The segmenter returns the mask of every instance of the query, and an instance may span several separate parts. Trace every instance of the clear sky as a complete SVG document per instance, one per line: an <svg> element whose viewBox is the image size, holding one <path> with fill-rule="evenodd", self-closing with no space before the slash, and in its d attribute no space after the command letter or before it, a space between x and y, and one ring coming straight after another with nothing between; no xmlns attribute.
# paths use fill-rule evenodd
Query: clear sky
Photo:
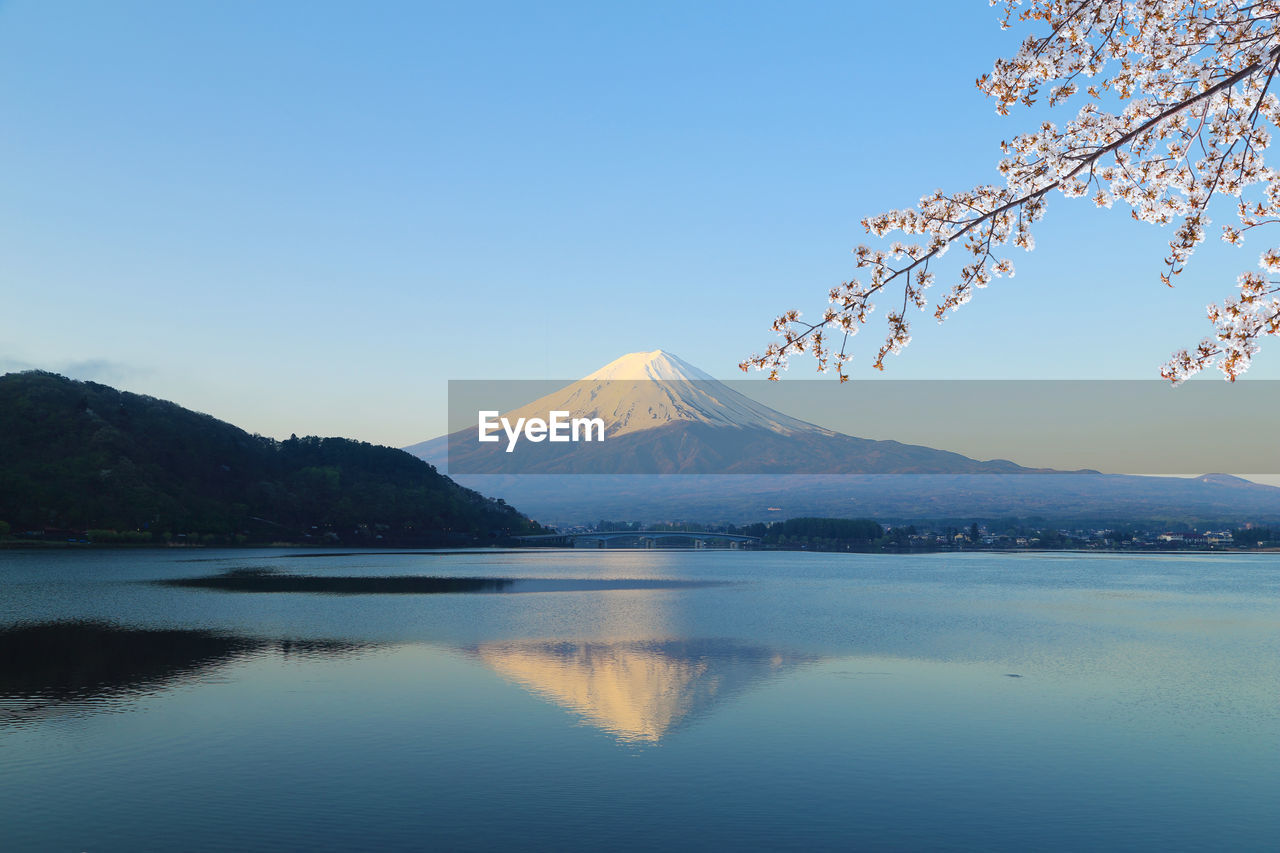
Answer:
<svg viewBox="0 0 1280 853"><path fill-rule="evenodd" d="M717 376L737 376L736 363L771 340L768 324L780 309L821 310L827 289L854 274L850 248L865 240L858 220L939 187L958 189L994 179L999 140L1031 125L1029 116L997 117L972 82L1023 35L1000 32L986 0L900 3L289 3L229 2L67 3L45 0L0 5L0 370L40 367L167 398L267 435L322 434L403 446L444 432L446 381L451 378L576 378L629 351L665 348ZM920 315L913 344L890 364L889 378L1151 378L1173 349L1193 344L1209 330L1202 306L1223 297L1263 247L1205 247L1172 292L1158 282L1168 232L1129 221L1127 212L1053 197L1033 254L1013 253L1017 278L999 281L941 327ZM1271 345L1250 376L1280 379L1280 347ZM870 326L854 374L865 377L882 328Z"/></svg>

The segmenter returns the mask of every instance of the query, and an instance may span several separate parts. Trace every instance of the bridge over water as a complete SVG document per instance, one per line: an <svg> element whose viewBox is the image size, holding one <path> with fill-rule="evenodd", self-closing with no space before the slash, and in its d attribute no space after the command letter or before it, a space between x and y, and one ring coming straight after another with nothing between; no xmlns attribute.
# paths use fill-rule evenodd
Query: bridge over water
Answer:
<svg viewBox="0 0 1280 853"><path fill-rule="evenodd" d="M705 548L709 542L727 542L732 550L760 544L760 537L707 531L598 531L600 532L562 533L518 536L514 538L528 544L569 547L607 547L607 542L618 539L638 539L642 548L662 547L658 543L675 539L692 540L695 548Z"/></svg>

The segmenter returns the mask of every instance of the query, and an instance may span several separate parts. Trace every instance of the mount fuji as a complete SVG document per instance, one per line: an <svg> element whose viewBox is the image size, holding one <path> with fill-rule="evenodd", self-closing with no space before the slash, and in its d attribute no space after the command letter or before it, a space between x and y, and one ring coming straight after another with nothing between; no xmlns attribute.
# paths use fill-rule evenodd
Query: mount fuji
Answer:
<svg viewBox="0 0 1280 853"><path fill-rule="evenodd" d="M592 445L557 445L554 452L504 454L500 445L484 445L497 453L479 454L475 428L444 436L405 448L468 487L502 497L544 523L575 524L606 518L652 521L689 520L738 523L811 515L896 520L1043 516L1063 520L1191 520L1222 523L1280 519L1280 490L1219 473L1195 477L1155 477L1022 467L1006 460L979 461L954 452L898 442L857 438L811 424L764 406L664 350L628 354L559 390L505 414L507 418L545 417L549 411L569 411L573 417L601 418L609 440ZM545 442L534 451L551 451Z"/></svg>
<svg viewBox="0 0 1280 853"><path fill-rule="evenodd" d="M531 413L554 408L604 418L606 434L614 437L677 424L693 424L740 429L759 429L783 435L817 434L832 436L837 434L773 410L745 396L675 355L661 349L624 355L562 391L524 407Z"/></svg>
<svg viewBox="0 0 1280 853"><path fill-rule="evenodd" d="M956 453L892 441L862 439L829 430L776 411L748 397L669 352L656 350L625 355L578 381L503 415L512 424L519 418L547 417L549 411L565 411L575 418L599 418L608 440L594 445L522 445L518 454L506 454L501 446L478 444L474 427L404 449L454 474L1005 474L1031 471L1004 460L978 461Z"/></svg>

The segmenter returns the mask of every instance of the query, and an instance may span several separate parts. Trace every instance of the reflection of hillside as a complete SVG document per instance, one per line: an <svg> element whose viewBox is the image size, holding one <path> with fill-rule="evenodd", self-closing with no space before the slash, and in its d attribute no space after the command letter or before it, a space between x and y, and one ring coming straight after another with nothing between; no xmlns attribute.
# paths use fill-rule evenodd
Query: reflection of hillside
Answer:
<svg viewBox="0 0 1280 853"><path fill-rule="evenodd" d="M286 656L327 655L354 650L350 644L321 641L273 641L193 630L131 628L96 622L52 622L0 628L0 723L36 719L67 711L89 712L113 710L142 693L158 690L193 678L206 671L251 654L276 650Z"/></svg>
<svg viewBox="0 0 1280 853"><path fill-rule="evenodd" d="M584 720L626 742L656 743L675 727L710 711L719 701L813 659L719 640L693 641L575 642L523 642L481 645L472 651L485 663L507 679L581 716Z"/></svg>

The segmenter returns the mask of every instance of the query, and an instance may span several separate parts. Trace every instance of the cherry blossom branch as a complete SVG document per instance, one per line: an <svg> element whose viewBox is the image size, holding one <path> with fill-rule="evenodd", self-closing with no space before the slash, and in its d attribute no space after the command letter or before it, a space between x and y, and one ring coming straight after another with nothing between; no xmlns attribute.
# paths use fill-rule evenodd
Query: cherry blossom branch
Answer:
<svg viewBox="0 0 1280 853"><path fill-rule="evenodd" d="M1044 19L1052 30L1047 37L1026 40L1017 58L997 61L994 72L978 79L979 88L997 100L997 111L1005 115L1013 102L1032 105L1041 85L1061 81L1050 93L1050 106L1074 95L1079 75L1094 76L1109 62L1121 61L1120 71L1102 83L1126 100L1139 91L1156 97L1133 101L1121 116L1109 116L1088 103L1063 132L1050 123L1001 147L1017 156L1001 165L1006 187L979 187L963 194L926 196L915 209L887 213L862 221L868 232L881 236L891 230L927 235L927 246L893 245L887 252L858 247L857 266L871 269L871 282L847 281L830 291L831 305L816 322L806 322L793 309L776 318L772 328L783 338L739 366L764 370L775 380L790 355L811 349L822 371L833 361L843 382L849 342L874 308L871 298L895 282L903 284L903 306L887 315L889 333L872 366L883 369L885 355L898 352L910 341L907 302L925 307L923 294L933 281L928 264L960 241L972 258L934 313L940 321L996 276L1013 274L1012 264L995 256L992 248L1010 242L1028 250L1034 246L1029 227L1043 215L1046 195L1056 189L1071 197L1093 192L1096 204L1109 207L1116 197L1133 207L1133 217L1162 224L1182 215L1163 280L1179 273L1203 235L1208 205L1219 191L1239 196L1245 187L1263 181L1268 199L1253 209L1241 204L1241 229L1224 229L1224 239L1237 243L1243 232L1280 218L1280 178L1261 163L1271 136L1257 126L1260 116L1277 125L1280 103L1268 93L1280 67L1279 1L1204 11L1196 2L1166 0L1159 11L1144 2L1028 0L1020 19ZM1219 328L1218 339L1237 342L1200 347L1190 363L1202 365L1209 349L1230 360L1229 379L1247 366L1256 334L1273 334L1278 310L1266 314L1259 300L1268 295L1241 276L1242 297L1217 311L1218 320L1244 316L1235 306L1246 305L1250 324ZM1254 96L1247 117L1235 104L1235 87L1241 85ZM824 335L833 328L844 333L839 351L831 353ZM1162 155L1154 147L1170 137L1178 140ZM1005 0L1007 23L1020 0ZM1198 144L1204 160L1190 161L1191 145ZM1087 94L1099 100L1100 88L1090 85ZM1275 251L1275 271L1280 271L1280 250ZM1183 115L1197 113L1190 127ZM1101 164L1110 155L1115 165Z"/></svg>

